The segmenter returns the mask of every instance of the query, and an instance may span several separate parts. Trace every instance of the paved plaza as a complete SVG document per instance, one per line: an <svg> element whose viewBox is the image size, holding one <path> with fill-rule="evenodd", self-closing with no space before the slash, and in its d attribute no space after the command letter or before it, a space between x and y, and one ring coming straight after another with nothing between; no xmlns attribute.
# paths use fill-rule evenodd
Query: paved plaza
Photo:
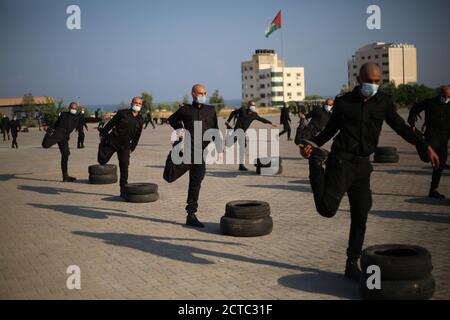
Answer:
<svg viewBox="0 0 450 320"><path fill-rule="evenodd" d="M19 133L19 150L10 149L10 142L0 142L0 299L318 299L359 299L358 285L345 279L343 275L350 222L348 201L346 196L335 219L324 219L316 213L308 177L308 162L300 157L298 149L283 136L280 143L280 153L283 159L284 172L281 176L265 177L256 175L252 166L249 173L238 173L236 165L209 166L201 189L198 217L207 227L201 230L185 227L185 203L187 195L187 175L170 185L162 177L165 160L170 148L170 126L158 126L155 131L150 126L144 131L137 150L132 154L129 182L150 182L159 184L160 201L148 204L133 204L120 201L118 184L101 186L88 184L88 166L96 163L98 142L97 125L90 125L86 138L86 149L76 149L76 134L72 134L69 173L79 179L76 183L61 183L60 156L57 146L45 151L40 145L44 134L33 127L29 133ZM368 222L365 246L391 243L412 244L426 247L432 253L436 283L435 299L450 299L450 201L426 199L432 174L430 167L419 160L414 147L407 144L385 124L379 145L398 147L401 163L390 165L374 164L372 183L374 203ZM241 200L264 200L270 203L275 228L270 235L258 238L236 238L219 235L219 222L228 201ZM81 290L70 290L66 288L67 268L70 264L81 267ZM448 170L443 176L440 191L450 198L450 180ZM268 128L258 123L255 128ZM114 155L112 163L118 163ZM221 118L220 127L225 128Z"/></svg>

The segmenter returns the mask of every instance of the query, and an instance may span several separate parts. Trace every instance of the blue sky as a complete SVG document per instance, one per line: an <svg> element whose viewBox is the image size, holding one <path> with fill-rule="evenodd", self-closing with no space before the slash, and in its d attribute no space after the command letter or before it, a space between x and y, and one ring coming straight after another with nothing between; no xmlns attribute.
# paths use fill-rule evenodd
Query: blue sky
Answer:
<svg viewBox="0 0 450 320"><path fill-rule="evenodd" d="M433 87L450 82L450 52L449 29L450 0L393 0L389 1L361 0L190 0L107 0L26 0L0 0L0 97L19 97L30 91L36 96L49 95L69 101L80 95L80 101L86 104L118 103L144 91L152 93L156 101L175 101L188 92L193 83L203 82L210 93L217 88L226 99L239 99L241 95L240 62L250 58L256 48L280 50L280 31L275 32L268 40L264 36L264 31L280 8L283 12L283 25L285 48L285 59L288 66L304 66L305 70L306 94L335 95L347 81L346 63L356 49L368 43L379 41L414 43L418 49L419 82ZM366 28L366 8L372 4L380 5L382 12L382 29L374 32ZM81 30L67 30L66 25L66 7L75 3L81 7Z"/></svg>

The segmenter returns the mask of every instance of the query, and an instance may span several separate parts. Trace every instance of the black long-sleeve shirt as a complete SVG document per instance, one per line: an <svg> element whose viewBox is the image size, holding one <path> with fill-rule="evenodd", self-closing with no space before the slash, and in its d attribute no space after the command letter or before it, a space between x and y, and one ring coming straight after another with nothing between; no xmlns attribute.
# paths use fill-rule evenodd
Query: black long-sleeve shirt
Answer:
<svg viewBox="0 0 450 320"><path fill-rule="evenodd" d="M85 128L88 129L88 126L87 126L85 118L83 114L79 114L79 120L77 128L78 133L79 132L83 132L84 127Z"/></svg>
<svg viewBox="0 0 450 320"><path fill-rule="evenodd" d="M289 113L289 108L283 107L282 109L281 107L280 123L282 124L289 123L291 121Z"/></svg>
<svg viewBox="0 0 450 320"><path fill-rule="evenodd" d="M408 126L401 116L397 113L394 105L390 97L381 93L377 94L366 102L360 92L360 87L356 87L353 91L337 98L335 102L333 112L329 122L325 128L319 135L312 139L317 145L322 146L338 133L333 143L331 150L347 152L359 156L368 156L375 152L384 120L398 134L409 143L426 148L428 144Z"/></svg>
<svg viewBox="0 0 450 320"><path fill-rule="evenodd" d="M331 115L331 112L326 111L323 107L317 107L307 114L305 116L306 119L311 119L311 123L318 131L322 131L323 130L330 119Z"/></svg>
<svg viewBox="0 0 450 320"><path fill-rule="evenodd" d="M209 105L199 104L194 101L192 105L188 104L183 105L173 114L168 119L169 124L176 130L184 128L190 135L192 148L194 145L193 141L196 137L194 135L194 128L195 122L201 122L202 131L202 135L201 139L203 140L203 134L210 129L215 129L219 130L217 115L214 107ZM203 141L202 144L203 150L212 142L214 142L218 151L222 152L223 148L222 139L220 138L213 141Z"/></svg>
<svg viewBox="0 0 450 320"><path fill-rule="evenodd" d="M11 132L11 133L13 136L17 136L18 132L20 132L21 128L20 121L18 120L11 120L9 124Z"/></svg>
<svg viewBox="0 0 450 320"><path fill-rule="evenodd" d="M120 149L129 149L132 151L134 151L139 141L142 132L144 120L140 114L135 117L133 114L131 109L126 109L124 110L119 110L114 116L100 131L101 136L106 136L107 134L113 146Z"/></svg>
<svg viewBox="0 0 450 320"><path fill-rule="evenodd" d="M61 132L66 138L69 138L70 134L78 127L79 119L79 115L74 115L69 112L62 112L58 119L53 126L56 130L57 132Z"/></svg>
<svg viewBox="0 0 450 320"><path fill-rule="evenodd" d="M234 130L241 129L245 132L247 131L253 121L259 121L266 124L272 124L272 122L266 119L261 117L255 112L250 111L246 108L241 108L233 111L230 115L227 121L228 122L230 122L233 117L237 117L237 119L236 124Z"/></svg>
<svg viewBox="0 0 450 320"><path fill-rule="evenodd" d="M411 108L410 113L408 118L408 122L411 126L415 126L416 121L418 116L421 112L425 111L425 125L428 131L436 135L441 135L450 134L450 104L444 104L441 100L440 96L431 99L427 99L423 101L418 103Z"/></svg>

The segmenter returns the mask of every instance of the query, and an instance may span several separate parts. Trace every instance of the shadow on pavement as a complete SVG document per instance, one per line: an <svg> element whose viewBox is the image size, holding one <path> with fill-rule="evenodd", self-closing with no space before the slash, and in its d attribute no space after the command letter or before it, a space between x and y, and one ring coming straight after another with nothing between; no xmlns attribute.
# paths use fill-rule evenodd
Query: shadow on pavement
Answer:
<svg viewBox="0 0 450 320"><path fill-rule="evenodd" d="M40 209L52 210L60 213L93 219L107 219L110 217L114 217L147 221L151 222L168 224L185 227L199 232L211 234L220 234L220 228L218 223L205 223L205 228L201 229L188 227L184 223L152 217L145 217L127 214L125 210L121 210L105 208L101 208L67 205L53 205L43 204L29 203L30 206Z"/></svg>
<svg viewBox="0 0 450 320"><path fill-rule="evenodd" d="M195 247L183 244L174 244L163 241L186 241L215 242L207 240L183 239L164 237L158 237L146 235L125 234L113 233L96 233L79 231L75 231L74 234L82 236L100 239L111 245L130 248L142 251L146 253L168 258L179 261L198 264L213 264L215 263L204 258L197 257L196 255L201 255L208 256L212 258L217 258L226 259L260 265L263 265L305 272L320 273L321 271L316 269L303 267L280 262L254 258L231 253L219 252ZM235 242L234 245L240 245Z"/></svg>
<svg viewBox="0 0 450 320"><path fill-rule="evenodd" d="M55 180L41 179L25 177L21 177L21 175L29 175L34 173L24 173L22 174L1 174L0 177L0 181L4 182L5 181L9 181L14 179L21 180L39 181L50 182L62 182L62 178L61 180Z"/></svg>
<svg viewBox="0 0 450 320"><path fill-rule="evenodd" d="M246 187L262 188L267 189L275 189L289 191L303 192L308 193L312 193L312 190L310 186L294 185L246 185Z"/></svg>
<svg viewBox="0 0 450 320"><path fill-rule="evenodd" d="M256 171L251 168L247 168L250 170L246 172L244 171L238 171L236 168L236 171L207 171L206 175L210 177L225 178L236 178L242 176L256 176Z"/></svg>
<svg viewBox="0 0 450 320"><path fill-rule="evenodd" d="M436 205L443 206L450 206L450 199L436 199L425 197L421 197L419 198L414 198L405 200L406 202L416 204Z"/></svg>
<svg viewBox="0 0 450 320"><path fill-rule="evenodd" d="M39 186L35 186L19 185L17 188L18 190L35 192L38 193L48 195L59 195L65 193L74 194L89 195L108 196L110 195L105 194L91 193L79 191L75 191L70 189L60 188L49 187Z"/></svg>
<svg viewBox="0 0 450 320"><path fill-rule="evenodd" d="M342 274L327 272L317 270L315 272L297 275L292 275L283 277L278 280L279 284L292 289L313 293L329 295L339 298L350 299L360 299L358 283L347 280Z"/></svg>
<svg viewBox="0 0 450 320"><path fill-rule="evenodd" d="M420 221L437 223L450 224L450 216L443 213L416 212L389 211L371 211L370 214L376 216L383 218L398 219L416 221Z"/></svg>
<svg viewBox="0 0 450 320"><path fill-rule="evenodd" d="M379 169L377 165L374 171L377 172L382 172L395 175L411 175L426 176L430 176L431 180L432 170L430 167L428 171L424 170L412 170L392 169L388 169L382 170L384 169ZM446 173L445 170L442 175L443 176L450 176L450 173ZM383 164L379 165L382 166L382 165Z"/></svg>

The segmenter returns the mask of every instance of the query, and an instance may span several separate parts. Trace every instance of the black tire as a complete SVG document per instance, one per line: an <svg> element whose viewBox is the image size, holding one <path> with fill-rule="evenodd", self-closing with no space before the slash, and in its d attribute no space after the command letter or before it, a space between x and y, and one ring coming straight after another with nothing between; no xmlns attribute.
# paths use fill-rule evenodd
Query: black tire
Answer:
<svg viewBox="0 0 450 320"><path fill-rule="evenodd" d="M148 203L157 201L159 198L159 194L157 193L152 193L150 194L145 194L141 195L133 194L126 194L126 200L127 202L136 203Z"/></svg>
<svg viewBox="0 0 450 320"><path fill-rule="evenodd" d="M381 281L381 289L368 290L366 282L368 278L364 276L360 284L360 293L364 299L373 300L427 300L432 298L435 290L435 282L434 278L431 274L425 277L413 280L395 281Z"/></svg>
<svg viewBox="0 0 450 320"><path fill-rule="evenodd" d="M399 161L399 156L398 154L394 155L376 155L375 153L374 158L374 163L398 163Z"/></svg>
<svg viewBox="0 0 450 320"><path fill-rule="evenodd" d="M241 201L233 201L226 204L225 215L226 217L240 219L260 219L265 218L270 216L270 206L268 202L258 201L245 200Z"/></svg>
<svg viewBox="0 0 450 320"><path fill-rule="evenodd" d="M433 268L431 254L427 249L417 246L401 245L392 245L382 245L369 247L362 252L360 263L364 274L370 265L375 265L380 268L382 280L390 280L394 281L405 280L411 280L423 278L430 274Z"/></svg>
<svg viewBox="0 0 450 320"><path fill-rule="evenodd" d="M131 184L126 184L125 186L125 190L127 194L139 195L143 195L150 194L158 192L158 186L157 184L149 183L135 183Z"/></svg>
<svg viewBox="0 0 450 320"><path fill-rule="evenodd" d="M118 179L117 174L113 174L95 175L91 174L89 177L89 183L91 184L100 185L109 184L113 184L117 183Z"/></svg>
<svg viewBox="0 0 450 320"><path fill-rule="evenodd" d="M226 217L225 216L221 218L220 224L220 228L221 234L230 236L241 237L255 237L267 235L271 233L273 228L273 221L271 217L267 217L262 219L238 219Z"/></svg>
<svg viewBox="0 0 450 320"><path fill-rule="evenodd" d="M108 175L117 174L117 165L107 164L105 165L93 165L89 166L88 170L90 175Z"/></svg>
<svg viewBox="0 0 450 320"><path fill-rule="evenodd" d="M263 174L262 173L262 169L266 169L268 168L256 167L256 173L259 175ZM279 175L283 173L283 169L282 165L279 165L278 172L277 171L276 175Z"/></svg>
<svg viewBox="0 0 450 320"><path fill-rule="evenodd" d="M398 152L396 147L377 147L375 153L377 155L396 155Z"/></svg>

